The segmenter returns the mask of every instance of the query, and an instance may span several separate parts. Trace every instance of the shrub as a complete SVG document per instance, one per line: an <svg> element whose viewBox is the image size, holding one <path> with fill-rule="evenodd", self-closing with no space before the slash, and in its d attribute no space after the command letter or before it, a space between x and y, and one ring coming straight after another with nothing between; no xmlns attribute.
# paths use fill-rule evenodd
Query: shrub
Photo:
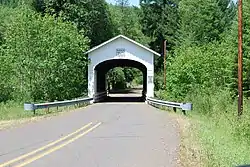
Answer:
<svg viewBox="0 0 250 167"><path fill-rule="evenodd" d="M82 54L88 47L88 39L81 34L74 25L63 21L59 18L56 19L49 15L41 16L30 9L23 6L15 9L9 18L9 22L6 23L4 33L4 43L0 46L2 51L0 59L3 59L4 68L1 70L6 72L0 76L5 80L4 86L8 85L13 89L12 93L15 98L23 100L26 99L35 101L40 100L47 100L49 101L74 98L81 95L87 89L86 74L87 57Z"/></svg>

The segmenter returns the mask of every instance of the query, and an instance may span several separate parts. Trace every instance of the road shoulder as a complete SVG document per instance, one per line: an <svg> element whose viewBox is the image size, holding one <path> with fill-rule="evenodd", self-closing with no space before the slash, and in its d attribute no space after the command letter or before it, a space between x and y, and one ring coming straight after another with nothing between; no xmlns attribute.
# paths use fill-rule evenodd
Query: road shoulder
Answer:
<svg viewBox="0 0 250 167"><path fill-rule="evenodd" d="M180 133L180 144L178 162L178 167L203 167L204 165L204 158L202 153L202 149L199 142L197 138L197 133L195 129L196 124L189 117L182 115L170 112L169 115L174 119L175 119L178 125L178 129Z"/></svg>
<svg viewBox="0 0 250 167"><path fill-rule="evenodd" d="M82 107L73 109L74 108L66 108L60 111L56 112L52 112L45 115L40 116L36 116L25 118L16 119L10 120L0 120L0 131L8 129L16 128L18 127L32 123L41 121L51 119L55 117L60 116L74 112L81 111L85 108L90 106L90 105Z"/></svg>

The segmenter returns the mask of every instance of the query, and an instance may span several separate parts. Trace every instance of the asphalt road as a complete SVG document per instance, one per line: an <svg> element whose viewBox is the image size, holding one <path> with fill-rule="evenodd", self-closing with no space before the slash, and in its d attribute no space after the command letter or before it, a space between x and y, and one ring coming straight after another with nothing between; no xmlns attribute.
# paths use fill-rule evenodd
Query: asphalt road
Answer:
<svg viewBox="0 0 250 167"><path fill-rule="evenodd" d="M92 105L74 112L67 113L47 120L31 123L12 129L0 131L0 167L9 166L22 167L20 166L41 167L54 167L58 166L63 167L172 167L176 166L179 144L179 135L176 127L175 121L170 118L168 114L143 103L102 103Z"/></svg>

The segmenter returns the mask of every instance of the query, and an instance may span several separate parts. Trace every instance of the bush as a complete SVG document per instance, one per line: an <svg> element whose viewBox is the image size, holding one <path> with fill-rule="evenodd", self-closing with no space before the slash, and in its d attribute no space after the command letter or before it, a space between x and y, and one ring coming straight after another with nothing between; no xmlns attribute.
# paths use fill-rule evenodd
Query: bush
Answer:
<svg viewBox="0 0 250 167"><path fill-rule="evenodd" d="M111 84L112 89L122 89L126 88L126 78L124 73L123 68L119 67L115 67L117 68L111 69L112 70L108 71L107 76L109 84Z"/></svg>
<svg viewBox="0 0 250 167"><path fill-rule="evenodd" d="M195 47L182 47L176 50L176 51L167 70L167 89L171 94L172 98L182 98L186 96L189 92L195 89L201 90L213 87L220 87L225 86L232 81L232 73L234 66L234 54L228 54L228 50L225 50L223 45L215 43L213 44L209 44L205 46Z"/></svg>
<svg viewBox="0 0 250 167"><path fill-rule="evenodd" d="M87 89L86 69L87 63L87 57L82 54L88 47L88 39L78 32L77 28L72 24L63 22L60 18L56 19L48 15L42 16L36 13L30 9L23 6L21 7L15 8L8 19L10 21L5 23L3 35L4 39L3 43L0 47L1 50L0 57L3 68L0 68L0 70L5 72L0 74L1 78L4 82L4 87L11 87L13 91L11 93L15 100L19 99L22 100L26 99L34 101L41 100L51 101L56 100L69 99L81 96L83 92Z"/></svg>

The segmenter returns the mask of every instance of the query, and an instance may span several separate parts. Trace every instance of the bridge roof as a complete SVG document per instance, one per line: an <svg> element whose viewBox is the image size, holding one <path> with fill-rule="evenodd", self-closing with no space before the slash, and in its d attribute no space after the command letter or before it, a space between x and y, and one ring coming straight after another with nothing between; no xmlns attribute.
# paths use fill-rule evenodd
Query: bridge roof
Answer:
<svg viewBox="0 0 250 167"><path fill-rule="evenodd" d="M107 44L112 42L119 38L122 38L126 40L131 42L136 45L143 48L144 49L154 54L155 55L160 56L162 55L145 46L127 37L123 35L119 35L115 37L95 47L86 52L86 54L87 54L96 50L102 47Z"/></svg>

